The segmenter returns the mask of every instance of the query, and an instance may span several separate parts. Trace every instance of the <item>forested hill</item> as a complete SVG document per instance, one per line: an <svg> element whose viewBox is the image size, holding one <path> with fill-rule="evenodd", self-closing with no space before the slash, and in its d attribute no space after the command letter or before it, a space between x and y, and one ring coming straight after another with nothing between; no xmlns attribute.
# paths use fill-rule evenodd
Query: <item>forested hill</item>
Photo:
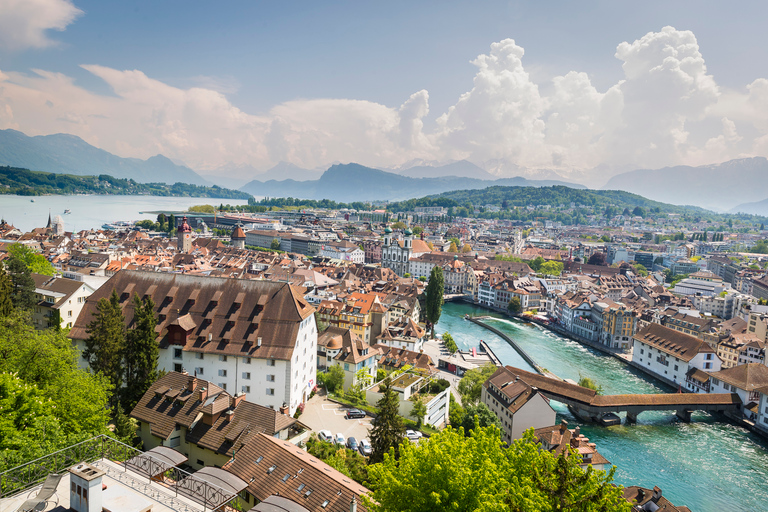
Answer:
<svg viewBox="0 0 768 512"><path fill-rule="evenodd" d="M11 194L32 196L43 195L92 194L117 195L143 195L237 199L248 199L252 196L245 192L212 186L203 186L181 183L170 185L163 183L138 183L131 179L120 179L108 175L86 176L48 173L13 167L0 166L0 194Z"/></svg>
<svg viewBox="0 0 768 512"><path fill-rule="evenodd" d="M493 186L484 189L451 191L436 195L389 204L387 208L391 211L409 211L418 206L437 206L458 208L471 206L475 207L496 206L504 209L508 208L533 206L558 207L584 206L597 208L613 206L621 210L627 208L631 211L638 207L648 210L667 213L712 213L698 207L672 205L651 200L641 196L623 191L605 190L578 189L562 186L538 187L521 187Z"/></svg>

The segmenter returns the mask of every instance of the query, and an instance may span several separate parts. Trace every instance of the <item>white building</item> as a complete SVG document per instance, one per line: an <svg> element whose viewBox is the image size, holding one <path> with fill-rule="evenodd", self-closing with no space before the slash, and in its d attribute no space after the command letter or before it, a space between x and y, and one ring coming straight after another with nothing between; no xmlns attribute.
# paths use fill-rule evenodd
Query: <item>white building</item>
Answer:
<svg viewBox="0 0 768 512"><path fill-rule="evenodd" d="M533 387L526 383L514 373L511 367L501 367L482 385L481 400L499 419L502 425L503 434L502 439L509 444L522 437L524 431L530 428L536 429L555 424L555 412L549 404L548 400Z"/></svg>
<svg viewBox="0 0 768 512"><path fill-rule="evenodd" d="M691 391L699 391L686 377L689 371L695 369L706 372L716 372L721 370L722 361L711 346L705 342L697 338L655 323L651 323L633 336L633 348L632 361L634 365L643 367L647 371L654 374L662 380L675 386L681 386Z"/></svg>
<svg viewBox="0 0 768 512"><path fill-rule="evenodd" d="M760 401L760 394L759 390L768 386L768 367L760 363L749 363L722 370L711 374L710 379L711 386L710 393L737 393L741 399L743 405L742 412L745 418L752 421L759 421L756 409Z"/></svg>
<svg viewBox="0 0 768 512"><path fill-rule="evenodd" d="M314 308L303 298L298 290L286 283L122 270L88 299L81 315L69 335L82 351L87 336L86 327L96 309L96 302L116 290L128 327L133 319L133 295L153 298L158 322L159 368L168 371L184 371L210 381L230 393L244 393L249 401L276 409L286 406L291 414L307 399L316 382L317 331L314 318Z"/></svg>
<svg viewBox="0 0 768 512"><path fill-rule="evenodd" d="M32 277L35 283L35 293L37 300L33 310L33 323L37 329L44 329L51 327L57 315L60 321L60 326L64 328L71 328L79 316L88 297L95 291L92 287L85 283L65 278L48 276L32 273Z"/></svg>

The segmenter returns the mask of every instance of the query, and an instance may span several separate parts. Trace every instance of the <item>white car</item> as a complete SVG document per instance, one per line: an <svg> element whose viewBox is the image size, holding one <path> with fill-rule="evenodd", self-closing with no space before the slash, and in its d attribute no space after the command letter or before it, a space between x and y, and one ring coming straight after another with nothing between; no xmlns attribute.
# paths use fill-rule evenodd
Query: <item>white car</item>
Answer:
<svg viewBox="0 0 768 512"><path fill-rule="evenodd" d="M340 446L345 446L346 442L345 436L341 433L337 433L334 440L335 444L336 444Z"/></svg>
<svg viewBox="0 0 768 512"><path fill-rule="evenodd" d="M421 432L412 430L406 430L406 437L411 441L415 443L416 442L424 436Z"/></svg>
<svg viewBox="0 0 768 512"><path fill-rule="evenodd" d="M361 439L358 445L358 449L363 456L370 456L372 452L372 448L371 445L367 439Z"/></svg>
<svg viewBox="0 0 768 512"><path fill-rule="evenodd" d="M328 430L320 430L318 433L318 439L322 441L331 443L334 441L333 434Z"/></svg>

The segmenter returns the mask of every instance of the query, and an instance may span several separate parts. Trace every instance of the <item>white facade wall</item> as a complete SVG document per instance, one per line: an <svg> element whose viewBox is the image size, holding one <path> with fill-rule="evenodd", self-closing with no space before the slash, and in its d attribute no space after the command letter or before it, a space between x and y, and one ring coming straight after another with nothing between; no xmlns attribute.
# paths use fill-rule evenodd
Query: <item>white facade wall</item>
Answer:
<svg viewBox="0 0 768 512"><path fill-rule="evenodd" d="M662 378L685 387L686 381L686 374L691 367L710 373L721 370L722 361L715 353L698 353L689 361L685 361L633 338L633 362ZM689 391L695 388L686 387Z"/></svg>

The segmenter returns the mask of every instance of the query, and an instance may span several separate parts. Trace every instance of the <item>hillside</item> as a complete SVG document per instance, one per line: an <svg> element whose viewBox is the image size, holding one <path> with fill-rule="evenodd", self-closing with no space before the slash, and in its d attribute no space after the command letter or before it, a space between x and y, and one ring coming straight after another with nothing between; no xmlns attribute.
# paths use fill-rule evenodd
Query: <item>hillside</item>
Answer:
<svg viewBox="0 0 768 512"><path fill-rule="evenodd" d="M0 130L0 165L30 169L43 172L93 176L104 174L123 179L131 179L140 183L150 183L155 182L174 183L178 182L205 185L210 184L191 169L174 163L160 154L146 160L119 157L89 144L80 138L72 135L62 134L29 137L21 132L13 130Z"/></svg>
<svg viewBox="0 0 768 512"><path fill-rule="evenodd" d="M466 160L462 160L439 166L419 165L394 171L400 175L415 178L435 178L453 176L457 177L474 178L484 180L495 180L498 178L489 173L478 166Z"/></svg>
<svg viewBox="0 0 768 512"><path fill-rule="evenodd" d="M41 172L18 168L0 166L0 194L12 194L29 196L46 195L89 194L116 195L141 195L224 198L229 199L249 199L250 195L242 191L221 188L217 186L208 187L181 183L170 185L163 183L138 183L133 180L119 179L108 175L90 176L79 176Z"/></svg>
<svg viewBox="0 0 768 512"><path fill-rule="evenodd" d="M611 178L602 189L623 190L635 193L651 199L673 204L691 204L710 209L729 210L740 204L764 200L767 192L760 186L768 175L768 159L761 157L756 157L728 161L723 163L696 167L684 166L669 167L655 170L641 169L617 175Z"/></svg>
<svg viewBox="0 0 768 512"><path fill-rule="evenodd" d="M768 199L763 199L765 200L754 202L744 203L737 206L731 209L729 213L743 213L762 216L768 216Z"/></svg>
<svg viewBox="0 0 768 512"><path fill-rule="evenodd" d="M582 188L584 186L555 181L542 180L538 181L517 177L492 181L462 177L415 178L375 169L352 163L335 165L331 167L317 180L299 182L291 180L261 182L254 180L239 189L256 196L293 197L305 199L328 199L341 202L384 200L403 200L426 195L437 194L454 190L486 188L490 185L523 186L533 187L559 185L567 187Z"/></svg>

